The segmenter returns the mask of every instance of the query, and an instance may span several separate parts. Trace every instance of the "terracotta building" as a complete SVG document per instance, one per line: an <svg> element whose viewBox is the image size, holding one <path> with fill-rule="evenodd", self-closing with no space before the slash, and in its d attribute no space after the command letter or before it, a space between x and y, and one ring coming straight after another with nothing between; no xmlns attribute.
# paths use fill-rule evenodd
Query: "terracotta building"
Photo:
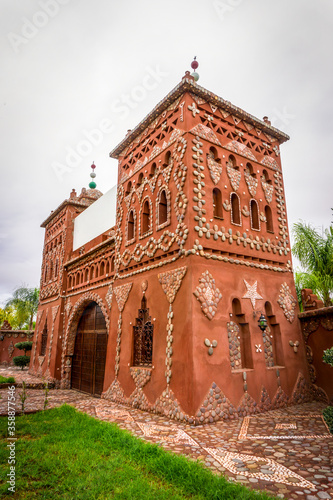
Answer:
<svg viewBox="0 0 333 500"><path fill-rule="evenodd" d="M212 422L308 400L314 397L326 399L327 395L310 381L301 331L297 317L298 309L292 271L290 244L279 146L290 138L272 126L267 118L260 120L198 85L188 71L184 78L109 155L118 159L118 182L113 212L102 207L104 196L93 187L78 195L74 192L44 221L45 235L41 282L41 295L32 354L31 371L58 381L61 387L69 387L190 422ZM84 221L93 228L99 213L106 220L94 238L84 234Z"/></svg>

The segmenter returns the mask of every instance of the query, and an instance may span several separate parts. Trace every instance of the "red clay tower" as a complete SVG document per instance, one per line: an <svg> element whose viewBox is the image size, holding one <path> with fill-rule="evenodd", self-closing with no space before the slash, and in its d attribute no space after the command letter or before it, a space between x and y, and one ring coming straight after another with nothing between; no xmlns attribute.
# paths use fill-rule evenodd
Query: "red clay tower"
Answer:
<svg viewBox="0 0 333 500"><path fill-rule="evenodd" d="M50 289L52 283L42 283L41 302L35 336L38 356L34 356L31 369L43 373L41 339L46 316L53 334L47 340L49 376L60 381L63 387L74 387L86 392L192 423L210 422L244 415L310 399L321 391L309 383L304 347L297 317L297 304L291 264L290 245L279 146L290 137L270 125L267 117L260 120L198 85L198 64L195 59L192 64L193 74L187 72L182 80L109 155L119 161L115 226L110 216L110 229L74 251L68 238L58 271L60 279L53 304L43 290ZM67 200L44 223L49 235L56 218L69 213L62 233L71 234L71 218L75 217L82 199ZM44 277L48 253L45 249L42 272ZM54 321L58 304L62 315ZM50 236L46 236L46 249L50 247Z"/></svg>

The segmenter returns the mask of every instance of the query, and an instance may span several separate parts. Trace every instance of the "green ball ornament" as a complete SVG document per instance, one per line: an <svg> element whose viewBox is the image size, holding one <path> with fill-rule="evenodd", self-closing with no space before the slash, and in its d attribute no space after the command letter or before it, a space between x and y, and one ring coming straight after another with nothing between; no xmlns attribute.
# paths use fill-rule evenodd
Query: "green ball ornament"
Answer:
<svg viewBox="0 0 333 500"><path fill-rule="evenodd" d="M89 183L89 187L92 189L95 189L97 185L94 181L92 181Z"/></svg>

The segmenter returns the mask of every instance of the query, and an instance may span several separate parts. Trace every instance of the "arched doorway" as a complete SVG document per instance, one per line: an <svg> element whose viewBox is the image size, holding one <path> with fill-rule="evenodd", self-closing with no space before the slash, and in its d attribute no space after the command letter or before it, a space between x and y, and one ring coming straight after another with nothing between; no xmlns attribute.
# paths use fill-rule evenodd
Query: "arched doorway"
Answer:
<svg viewBox="0 0 333 500"><path fill-rule="evenodd" d="M75 344L72 364L71 387L78 390L97 396L101 395L103 388L105 367L107 343L107 329L105 319L102 311L100 307L96 302L93 302L85 308L79 321L75 340Z"/></svg>

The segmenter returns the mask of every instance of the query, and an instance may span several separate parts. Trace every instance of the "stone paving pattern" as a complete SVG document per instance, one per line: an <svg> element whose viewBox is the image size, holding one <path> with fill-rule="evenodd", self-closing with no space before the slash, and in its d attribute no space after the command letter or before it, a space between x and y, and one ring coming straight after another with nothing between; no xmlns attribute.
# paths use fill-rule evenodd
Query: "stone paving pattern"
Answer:
<svg viewBox="0 0 333 500"><path fill-rule="evenodd" d="M223 473L231 480L240 482L249 487L258 490L264 490L280 498L290 498L304 500L333 499L333 439L322 417L323 403L315 402L292 406L226 422L222 421L213 424L192 426L169 420L165 417L97 398L72 390L63 390L51 389L48 395L48 408L54 408L66 403L100 420L116 423L119 427L127 430L137 437L157 444L172 452L186 455L192 459L200 461L216 473ZM44 402L44 391L39 389L28 389L28 397L25 403L25 412L42 410ZM0 368L0 376L14 376L18 382L24 380L34 383L41 380L24 371L8 368ZM0 416L7 413L7 389L0 389ZM22 389L17 387L17 410L21 409L19 395Z"/></svg>

